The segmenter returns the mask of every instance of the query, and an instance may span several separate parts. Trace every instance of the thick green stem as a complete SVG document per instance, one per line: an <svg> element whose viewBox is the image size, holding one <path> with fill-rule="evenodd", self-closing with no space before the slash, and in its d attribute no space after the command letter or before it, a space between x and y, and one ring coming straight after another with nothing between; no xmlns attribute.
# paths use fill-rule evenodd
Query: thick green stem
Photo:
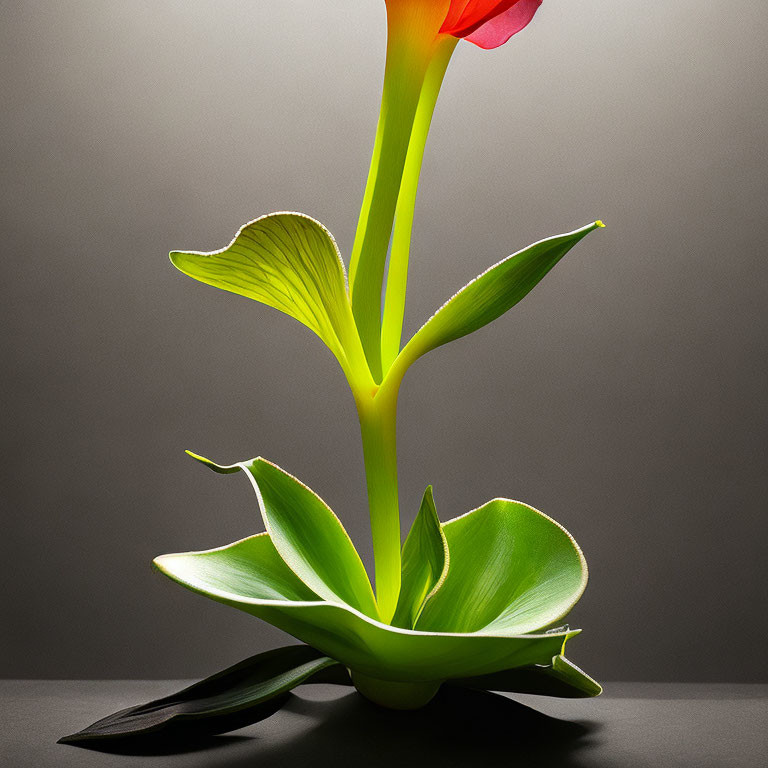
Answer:
<svg viewBox="0 0 768 768"><path fill-rule="evenodd" d="M416 113L407 154L396 208L389 263L382 323L382 366L385 374L400 351L404 313L411 238L419 179L427 139L436 103L448 64L458 42L457 38L444 36L437 47L426 74Z"/></svg>
<svg viewBox="0 0 768 768"><path fill-rule="evenodd" d="M387 59L381 108L375 147L351 258L349 278L353 311L371 373L378 383L382 378L381 341L382 288L386 261L403 173L424 80L431 62L447 36L435 33L439 27L434 2L403 2L391 7L388 17Z"/></svg>
<svg viewBox="0 0 768 768"><path fill-rule="evenodd" d="M377 600L382 621L389 622L394 614L400 590L401 551L396 450L396 409L400 378L386 377L387 369L399 351L405 296L410 235L418 178L429 126L442 79L457 40L439 32L448 6L431 0L391 0L387 3L388 17L387 59L380 117L373 156L350 263L349 278L352 311L374 386L351 380L357 404L363 445L374 550ZM386 364L382 366L382 285L396 210L401 221L395 228L394 262L388 283L387 329L385 335L387 342Z"/></svg>
<svg viewBox="0 0 768 768"><path fill-rule="evenodd" d="M401 549L396 446L396 425L397 387L384 393L385 397L373 396L357 403L361 428L375 564L375 585L380 617L383 622L388 623L394 614L400 590L401 566Z"/></svg>

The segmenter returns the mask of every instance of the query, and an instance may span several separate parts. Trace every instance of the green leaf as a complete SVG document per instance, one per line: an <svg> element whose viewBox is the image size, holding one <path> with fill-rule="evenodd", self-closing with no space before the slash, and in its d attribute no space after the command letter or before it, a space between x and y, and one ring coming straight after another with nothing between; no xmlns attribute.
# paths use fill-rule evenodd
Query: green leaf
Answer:
<svg viewBox="0 0 768 768"><path fill-rule="evenodd" d="M550 665L538 665L505 670L488 675L452 681L457 685L477 689L549 696L565 698L584 698L597 696L602 693L602 686L562 655L556 655Z"/></svg>
<svg viewBox="0 0 768 768"><path fill-rule="evenodd" d="M272 542L284 561L303 583L324 600L349 605L370 616L378 616L375 598L364 566L348 534L336 516L320 497L294 477L262 457L230 466L221 466L194 454L189 454L215 471L228 474L239 469L245 470L254 488L263 520Z"/></svg>
<svg viewBox="0 0 768 768"><path fill-rule="evenodd" d="M265 532L248 537L226 547L197 552L165 555L155 559L154 564L164 573L172 572L183 577L190 567L199 578L204 571L204 579L210 589L234 592L244 598L269 601L322 604L322 600L288 567L281 557L268 534ZM194 563L188 561L194 553Z"/></svg>
<svg viewBox="0 0 768 768"><path fill-rule="evenodd" d="M266 567L261 560L260 547L268 559L274 547L270 549L267 536L263 534L218 549L167 555L157 558L155 564L159 570L189 589L256 616L337 660L346 667L379 680L425 681L481 675L517 666L549 664L567 638L578 634L578 630L517 636L502 628L470 634L413 631L384 624L347 605L291 595L278 596L281 591L296 590L295 583L286 578L287 565L280 568L271 559Z"/></svg>
<svg viewBox="0 0 768 768"><path fill-rule="evenodd" d="M362 349L356 329L347 292L344 266L332 235L318 222L302 213L276 213L259 218L242 227L228 246L214 252L175 251L170 254L171 261L180 271L206 284L250 298L282 311L309 327L326 343L346 371L361 366L366 370Z"/></svg>
<svg viewBox="0 0 768 768"><path fill-rule="evenodd" d="M223 467L204 461L219 472L247 469L257 493L268 530L276 537L273 543L268 532L213 550L166 555L154 560L158 569L187 588L258 617L315 648L359 675L382 681L436 681L477 676L521 666L550 665L553 657L561 653L564 641L580 632L566 628L539 633L523 633L522 627L533 622L548 625L569 608L584 587L574 588L570 581L575 572L586 581L586 571L578 546L558 524L528 506L499 499L443 526L451 557L451 566L441 589L427 602L415 630L385 624L339 598L341 574L350 572L334 561L344 560L347 544L337 533L327 536L329 530L344 531L331 512L301 483L261 458L245 464ZM466 631L456 619L456 628L423 631L422 622L427 611L440 602L434 616L442 619L446 613L443 597L455 571L469 577L470 588L465 595L453 586L450 591L454 614L471 613L473 625L485 609L475 603L485 600L493 609L482 616L487 625ZM505 567L527 581L521 590L502 577ZM428 495L425 524L433 513ZM496 569L485 581L478 571ZM339 572L317 571L324 565Z"/></svg>
<svg viewBox="0 0 768 768"><path fill-rule="evenodd" d="M424 604L437 592L447 575L449 566L449 555L447 543L435 508L432 487L426 489L419 511L402 549L402 566L401 589L397 607L392 623L398 627L413 628Z"/></svg>
<svg viewBox="0 0 768 768"><path fill-rule="evenodd" d="M59 743L67 744L145 736L158 733L179 738L190 738L226 732L257 722L270 716L284 704L289 691L301 683L318 681L326 669L339 666L337 662L306 646L288 646L254 656L209 677L175 694L122 710L98 721L78 732L60 739Z"/></svg>
<svg viewBox="0 0 768 768"><path fill-rule="evenodd" d="M542 240L508 257L477 277L464 287L439 309L411 339L401 353L399 365L402 371L430 350L471 333L490 323L509 310L529 293L572 247L590 232L605 225L598 221L572 232Z"/></svg>
<svg viewBox="0 0 768 768"><path fill-rule="evenodd" d="M549 626L567 614L584 591L587 581L587 566L580 549L568 532L552 519L526 504L504 499L495 499L479 508L442 525L450 553L450 568L442 587L425 606L416 625L419 630L460 632L497 631L524 634Z"/></svg>

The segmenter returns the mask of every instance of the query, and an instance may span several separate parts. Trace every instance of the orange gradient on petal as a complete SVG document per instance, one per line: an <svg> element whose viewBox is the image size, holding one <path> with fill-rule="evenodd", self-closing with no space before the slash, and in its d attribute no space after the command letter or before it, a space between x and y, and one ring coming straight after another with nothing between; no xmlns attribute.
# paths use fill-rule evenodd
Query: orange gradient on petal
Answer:
<svg viewBox="0 0 768 768"><path fill-rule="evenodd" d="M530 23L543 0L386 0L389 16L390 28L396 27L413 41L429 45L440 33L467 40L487 50L504 44L514 35Z"/></svg>

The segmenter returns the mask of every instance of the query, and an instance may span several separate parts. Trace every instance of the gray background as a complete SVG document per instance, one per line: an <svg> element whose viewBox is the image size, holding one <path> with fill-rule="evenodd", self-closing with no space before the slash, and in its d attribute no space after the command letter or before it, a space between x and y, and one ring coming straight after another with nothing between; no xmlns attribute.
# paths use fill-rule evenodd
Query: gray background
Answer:
<svg viewBox="0 0 768 768"><path fill-rule="evenodd" d="M375 127L384 48L382 0L110 1L0 3L2 173L0 282L2 378L3 621L0 625L0 675L23 677L174 677L200 675L287 639L273 628L181 589L149 569L155 554L220 545L258 530L255 502L245 478L219 478L183 456L187 447L227 462L264 454L304 480L335 508L370 563L361 453L353 404L335 360L311 333L279 313L183 278L166 259L170 248L212 249L225 245L243 222L276 209L302 210L325 222L349 254ZM414 243L407 322L410 332L468 279L520 246L601 217L609 227L588 237L523 303L493 326L425 357L407 376L401 396L402 515L408 525L426 483L434 483L439 514L446 520L499 494L525 500L564 523L582 545L591 567L591 585L571 617L587 631L570 645L572 658L602 680L755 681L768 679L765 657L767 430L766 314L768 11L763 0L724 3L547 0L531 27L495 53L461 43L447 77L426 156Z"/></svg>

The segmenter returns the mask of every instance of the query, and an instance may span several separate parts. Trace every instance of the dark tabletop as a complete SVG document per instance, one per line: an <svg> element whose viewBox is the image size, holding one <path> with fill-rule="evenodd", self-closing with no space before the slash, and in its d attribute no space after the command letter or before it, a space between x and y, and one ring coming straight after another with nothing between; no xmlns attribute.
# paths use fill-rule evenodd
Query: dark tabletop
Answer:
<svg viewBox="0 0 768 768"><path fill-rule="evenodd" d="M184 681L0 681L0 765L12 768L146 766L183 766L213 768L344 766L403 768L410 766L522 766L641 768L727 768L768 767L768 685L659 684L609 683L602 697L586 700L565 700L464 691L444 691L424 710L406 713L385 711L371 705L348 688L316 685L301 687L282 711L262 723L183 747L156 745L152 747L113 746L109 752L55 744L56 739L116 710L170 693L183 687Z"/></svg>

